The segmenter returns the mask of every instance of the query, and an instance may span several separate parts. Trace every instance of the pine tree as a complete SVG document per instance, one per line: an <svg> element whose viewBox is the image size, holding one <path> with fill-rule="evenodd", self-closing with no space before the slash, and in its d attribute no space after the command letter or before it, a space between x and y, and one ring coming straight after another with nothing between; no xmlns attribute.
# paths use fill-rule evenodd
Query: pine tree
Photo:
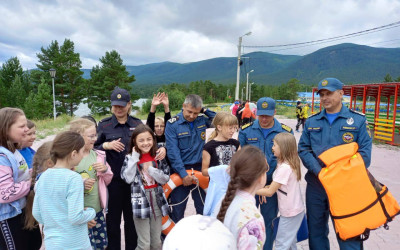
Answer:
<svg viewBox="0 0 400 250"><path fill-rule="evenodd" d="M99 59L101 64L93 67L91 73L91 79L89 80L87 85L89 93L88 97L86 101L87 102L92 114L104 114L108 113L111 105L110 101L110 97L111 93L116 86L131 91L131 87L130 85L135 79L134 75L129 76L129 72L127 71L122 59L117 51L114 50L110 52L106 52L105 56Z"/></svg>
<svg viewBox="0 0 400 250"><path fill-rule="evenodd" d="M17 75L11 85L10 88L7 93L8 105L8 106L13 107L15 107L23 109L27 95L27 94L24 88L19 75Z"/></svg>
<svg viewBox="0 0 400 250"><path fill-rule="evenodd" d="M41 119L48 118L52 113L53 102L52 101L52 90L48 84L46 83L45 79L42 79L40 85L39 83L37 87L38 91L37 93L31 92L28 97L25 103L25 113L28 118L33 119Z"/></svg>
<svg viewBox="0 0 400 250"><path fill-rule="evenodd" d="M22 78L25 80L23 77L23 70L19 60L17 57L12 57L4 63L3 64L0 70L0 107L5 107L10 106L15 107L15 101L10 99L8 93L10 88L17 76L21 79Z"/></svg>

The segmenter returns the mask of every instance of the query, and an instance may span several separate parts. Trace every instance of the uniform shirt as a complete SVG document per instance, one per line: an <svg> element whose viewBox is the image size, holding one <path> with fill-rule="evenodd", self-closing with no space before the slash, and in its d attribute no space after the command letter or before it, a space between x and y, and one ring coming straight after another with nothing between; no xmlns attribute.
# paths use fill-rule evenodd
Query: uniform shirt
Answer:
<svg viewBox="0 0 400 250"><path fill-rule="evenodd" d="M293 134L293 130L286 125L279 123L277 119L274 118L274 124L272 128L270 128L266 137L264 136L263 129L260 127L258 119L252 123L248 125L244 125L239 132L239 137L238 137L240 144L242 147L246 145L252 145L257 147L263 151L267 159L268 164L270 168L267 174L267 184L270 184L272 181L272 175L277 165L277 161L275 157L272 152L273 140L276 134L283 132L289 132Z"/></svg>
<svg viewBox="0 0 400 250"><path fill-rule="evenodd" d="M193 129L190 128L189 122L184 119L182 112L168 121L165 132L166 139L167 155L173 170L179 174L181 178L187 177L185 166L190 169L192 165L198 165L198 171L201 168L202 152L204 144L205 144L206 130L210 125L216 113L207 109L205 112L205 117L202 113L193 121Z"/></svg>
<svg viewBox="0 0 400 250"><path fill-rule="evenodd" d="M305 167L309 170L306 176L306 180L309 181L311 177L310 172L314 173L316 177L324 165L317 157L322 153L332 147L352 142L357 142L359 147L358 151L362 157L367 168L370 164L371 156L372 141L365 115L349 109L343 105L336 119L330 125L325 110L309 117L305 124L305 128L300 139L298 147L299 155Z"/></svg>
<svg viewBox="0 0 400 250"><path fill-rule="evenodd" d="M130 146L129 143L133 131L137 125L142 124L142 121L137 118L128 115L128 119L125 124L120 124L114 114L110 117L106 118L99 122L97 130L98 138L95 144L95 148L102 150L106 152L106 159L109 164L114 175L113 179L121 179L120 174L121 168L123 164L126 155ZM104 142L109 142L121 138L121 142L126 146L122 152L118 152L114 150L104 150L103 145Z"/></svg>

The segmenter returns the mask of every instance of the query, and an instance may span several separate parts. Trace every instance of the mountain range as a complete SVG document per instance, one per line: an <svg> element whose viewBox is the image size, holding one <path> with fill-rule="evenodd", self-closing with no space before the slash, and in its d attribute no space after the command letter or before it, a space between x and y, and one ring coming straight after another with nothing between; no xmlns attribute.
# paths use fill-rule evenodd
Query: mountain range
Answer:
<svg viewBox="0 0 400 250"><path fill-rule="evenodd" d="M400 48L379 48L347 43L337 45L326 47L304 56L275 54L266 52L254 52L242 55L241 78L242 82L246 80L246 71L255 70L250 75L249 81L259 84L279 84L284 83L293 78L299 79L302 84L315 84L325 77L335 77L347 84L382 82L385 75L389 73L394 78L400 77ZM126 66L128 71L136 77L135 85L159 85L173 83L189 83L193 81L208 80L218 84L236 83L237 63L237 57L219 57L196 62L184 63L165 62L134 66ZM90 69L82 69L85 78L90 78Z"/></svg>

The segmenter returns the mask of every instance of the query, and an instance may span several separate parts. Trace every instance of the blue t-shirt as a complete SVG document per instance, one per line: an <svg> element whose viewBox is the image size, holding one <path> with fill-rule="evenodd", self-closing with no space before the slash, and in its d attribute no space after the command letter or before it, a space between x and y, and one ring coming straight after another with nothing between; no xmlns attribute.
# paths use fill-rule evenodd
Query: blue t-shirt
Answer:
<svg viewBox="0 0 400 250"><path fill-rule="evenodd" d="M272 128L262 128L262 131L264 135L264 138L266 138Z"/></svg>
<svg viewBox="0 0 400 250"><path fill-rule="evenodd" d="M326 115L330 124L332 124L334 120L338 117L339 112L335 113L332 114L326 113Z"/></svg>
<svg viewBox="0 0 400 250"><path fill-rule="evenodd" d="M33 168L32 167L33 159L35 153L36 153L32 148L28 147L26 148L24 148L20 150L19 151L24 158L27 164L29 169Z"/></svg>
<svg viewBox="0 0 400 250"><path fill-rule="evenodd" d="M189 123L191 130L192 130L194 126L194 122L189 122Z"/></svg>

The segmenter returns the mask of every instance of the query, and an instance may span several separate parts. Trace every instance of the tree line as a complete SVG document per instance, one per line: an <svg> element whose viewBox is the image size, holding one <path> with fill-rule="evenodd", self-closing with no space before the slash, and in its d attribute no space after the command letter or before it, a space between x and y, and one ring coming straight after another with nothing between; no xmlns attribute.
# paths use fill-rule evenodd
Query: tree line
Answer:
<svg viewBox="0 0 400 250"><path fill-rule="evenodd" d="M61 46L56 39L46 48L42 47L37 55L38 60L37 69L24 71L17 57L12 57L4 63L0 69L0 107L17 107L24 110L29 119L44 119L52 116L53 111L52 80L49 73L50 69L56 69L55 84L56 114L68 114L72 116L79 104L83 102L88 104L92 114L108 114L110 107L110 94L116 86L127 89L131 94L133 101L141 97L151 99L143 105L143 112L149 112L153 93L160 92L166 92L169 97L171 109L180 109L186 95L194 93L200 95L206 104L212 104L220 102L234 102L236 84L216 84L209 80L195 81L188 84L176 83L165 85L135 85L135 75L130 75L119 53L114 50L106 52L99 60L99 64L93 67L90 74L90 79L85 79L81 70L82 64L79 53L75 52L74 42L66 38ZM299 80L293 79L279 85L267 85L255 84L251 85L251 100L255 101L264 96L268 96L275 99L288 100L294 100L298 99L297 92L310 90L312 85L299 84ZM245 101L246 83L241 83L239 89L239 98ZM400 81L400 77L394 80L388 73L384 78L384 82Z"/></svg>

